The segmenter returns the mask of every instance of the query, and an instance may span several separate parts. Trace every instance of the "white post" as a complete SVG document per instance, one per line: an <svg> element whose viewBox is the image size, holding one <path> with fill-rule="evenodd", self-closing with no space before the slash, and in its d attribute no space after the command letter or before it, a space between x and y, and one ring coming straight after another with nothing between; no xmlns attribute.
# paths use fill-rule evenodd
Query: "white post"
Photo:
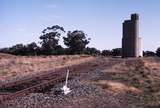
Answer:
<svg viewBox="0 0 160 108"><path fill-rule="evenodd" d="M67 87L68 80L69 74L69 69L67 69L67 74L65 84L61 89L63 94L64 93L66 95L71 92L70 88Z"/></svg>
<svg viewBox="0 0 160 108"><path fill-rule="evenodd" d="M67 86L68 79L69 73L69 69L67 69L67 73L65 85Z"/></svg>

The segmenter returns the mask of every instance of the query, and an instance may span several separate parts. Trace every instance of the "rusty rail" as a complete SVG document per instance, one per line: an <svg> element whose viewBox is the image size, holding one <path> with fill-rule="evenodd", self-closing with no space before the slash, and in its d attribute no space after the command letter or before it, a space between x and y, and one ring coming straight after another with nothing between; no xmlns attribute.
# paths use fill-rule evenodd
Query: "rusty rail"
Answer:
<svg viewBox="0 0 160 108"><path fill-rule="evenodd" d="M39 76L35 76L32 78L26 79L21 81L17 81L12 83L9 83L5 85L1 85L0 87L4 88L11 87L18 85L34 80L40 80L40 83L37 84L32 86L19 91L13 92L15 93L10 93L6 95L1 95L0 98L0 103L2 103L6 101L11 100L20 96L26 95L30 93L39 91L45 89L45 88L50 86L54 86L56 83L61 82L65 80L65 76L63 76L67 73L65 72L67 67L66 67L59 69L55 70L55 72L49 72L45 74L40 74ZM73 65L69 67L70 71L71 71L70 76L71 77L76 76L81 72L88 71L91 69L87 67L89 67L93 65L93 61L89 61L91 62L88 62L76 65ZM46 77L47 79L47 80L45 79Z"/></svg>

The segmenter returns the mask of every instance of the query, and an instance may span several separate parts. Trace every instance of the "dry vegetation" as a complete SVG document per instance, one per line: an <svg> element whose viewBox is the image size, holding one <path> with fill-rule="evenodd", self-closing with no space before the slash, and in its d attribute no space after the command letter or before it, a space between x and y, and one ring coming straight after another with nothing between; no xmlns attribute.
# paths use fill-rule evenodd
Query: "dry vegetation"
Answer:
<svg viewBox="0 0 160 108"><path fill-rule="evenodd" d="M160 65L159 58L141 58L139 59L127 59L123 62L119 64L114 65L112 68L108 69L105 69L104 67L105 76L109 76L107 78L105 77L101 78L104 80L99 79L95 82L94 80L94 84L95 83L101 86L105 89L110 90L115 93L121 93L126 92L124 93L135 95L139 101L138 106L145 108L159 108L160 106Z"/></svg>
<svg viewBox="0 0 160 108"><path fill-rule="evenodd" d="M1 82L12 79L16 79L29 75L35 75L35 74L47 71L54 71L56 69L69 66L76 64L79 64L84 62L93 60L95 58L84 55L78 56L80 55L68 56L28 56L30 57L24 56L14 56L2 54L0 54L0 80Z"/></svg>
<svg viewBox="0 0 160 108"><path fill-rule="evenodd" d="M27 75L34 74L38 72L53 70L61 67L79 63L79 64L90 60L93 64L90 68L90 72L85 72L88 74L84 74L84 76L79 78L81 84L87 85L89 88L91 84L99 88L98 91L94 91L93 94L84 95L84 90L80 96L74 96L75 94L71 94L72 96L68 96L70 102L63 103L66 105L70 105L66 108L83 108L87 102L89 103L87 108L94 108L92 107L99 108L114 108L160 108L160 58L131 58L127 59L115 58L93 57L87 56L81 56L77 55L75 56L59 56L55 57L51 56L45 57L18 57L14 56L10 57L1 57L0 67L0 71L1 80L5 80L7 78L14 77L12 76L23 75L21 76ZM76 95L81 92L78 88L78 85L74 89L74 85L70 84L73 90L73 93L77 91ZM91 70L92 67L96 67L97 70ZM50 97L53 101L55 97ZM114 107L116 105L112 103L118 103L116 107ZM98 74L94 72L98 70ZM91 61L96 60L96 62ZM56 103L58 108L58 103ZM79 87L82 88L84 87Z"/></svg>

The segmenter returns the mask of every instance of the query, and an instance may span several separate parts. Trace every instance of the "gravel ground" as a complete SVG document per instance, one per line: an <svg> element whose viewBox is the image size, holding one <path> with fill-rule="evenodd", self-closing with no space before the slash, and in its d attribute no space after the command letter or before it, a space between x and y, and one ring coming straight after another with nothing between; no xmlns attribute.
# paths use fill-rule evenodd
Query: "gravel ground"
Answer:
<svg viewBox="0 0 160 108"><path fill-rule="evenodd" d="M72 91L67 95L63 95L60 90L60 89L64 84L65 83L60 83L53 87L49 92L43 93L33 93L29 95L24 97L20 97L16 99L3 104L0 108L138 108L136 107L135 106L135 98L124 93L118 94L114 94L113 92L109 91L103 89L99 86L87 83L86 82L100 78L105 74L99 70L95 70L94 72L88 73L84 75L80 75L80 76L73 79L68 82L68 87L70 87Z"/></svg>

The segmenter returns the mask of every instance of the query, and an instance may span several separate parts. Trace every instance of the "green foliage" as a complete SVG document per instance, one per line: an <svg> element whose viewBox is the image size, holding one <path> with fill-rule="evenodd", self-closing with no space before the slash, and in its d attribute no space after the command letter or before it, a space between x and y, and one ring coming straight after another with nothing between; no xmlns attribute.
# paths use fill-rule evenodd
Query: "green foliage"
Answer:
<svg viewBox="0 0 160 108"><path fill-rule="evenodd" d="M122 54L122 48L116 48L112 49L111 53L112 51L112 56L121 56Z"/></svg>
<svg viewBox="0 0 160 108"><path fill-rule="evenodd" d="M39 48L35 42L31 42L33 43L27 44L29 45L17 44L9 48L0 49L2 50L0 52L5 53L7 53L17 55L35 55L38 51Z"/></svg>
<svg viewBox="0 0 160 108"><path fill-rule="evenodd" d="M102 52L102 56L111 56L112 54L113 53L109 50L103 50Z"/></svg>
<svg viewBox="0 0 160 108"><path fill-rule="evenodd" d="M10 53L10 49L8 48L1 48L0 51L2 53L8 53L9 54Z"/></svg>
<svg viewBox="0 0 160 108"><path fill-rule="evenodd" d="M158 49L157 47L156 54L159 58L160 56L160 46Z"/></svg>
<svg viewBox="0 0 160 108"><path fill-rule="evenodd" d="M35 42L33 42L27 45L26 46L26 55L37 55L38 46L37 45Z"/></svg>
<svg viewBox="0 0 160 108"><path fill-rule="evenodd" d="M143 56L149 57L150 56L155 56L156 54L154 52L150 51L143 51Z"/></svg>
<svg viewBox="0 0 160 108"><path fill-rule="evenodd" d="M58 53L56 51L57 46L58 47L59 47L58 42L62 32L65 32L63 27L61 27L57 25L50 27L48 27L41 32L43 33L40 37L41 42L40 42L42 46L43 53L47 55Z"/></svg>
<svg viewBox="0 0 160 108"><path fill-rule="evenodd" d="M10 48L9 49L9 53L16 55L25 55L26 51L26 49L27 49L25 45L21 44L17 44L15 45Z"/></svg>
<svg viewBox="0 0 160 108"><path fill-rule="evenodd" d="M91 39L87 39L86 36L86 34L82 31L76 30L72 32L70 30L67 34L67 37L63 37L64 41L64 44L70 49L68 50L70 54L82 54L87 44L89 44L89 40Z"/></svg>
<svg viewBox="0 0 160 108"><path fill-rule="evenodd" d="M87 47L84 51L84 54L92 55L96 56L94 55L101 55L101 51L95 48L91 48Z"/></svg>

